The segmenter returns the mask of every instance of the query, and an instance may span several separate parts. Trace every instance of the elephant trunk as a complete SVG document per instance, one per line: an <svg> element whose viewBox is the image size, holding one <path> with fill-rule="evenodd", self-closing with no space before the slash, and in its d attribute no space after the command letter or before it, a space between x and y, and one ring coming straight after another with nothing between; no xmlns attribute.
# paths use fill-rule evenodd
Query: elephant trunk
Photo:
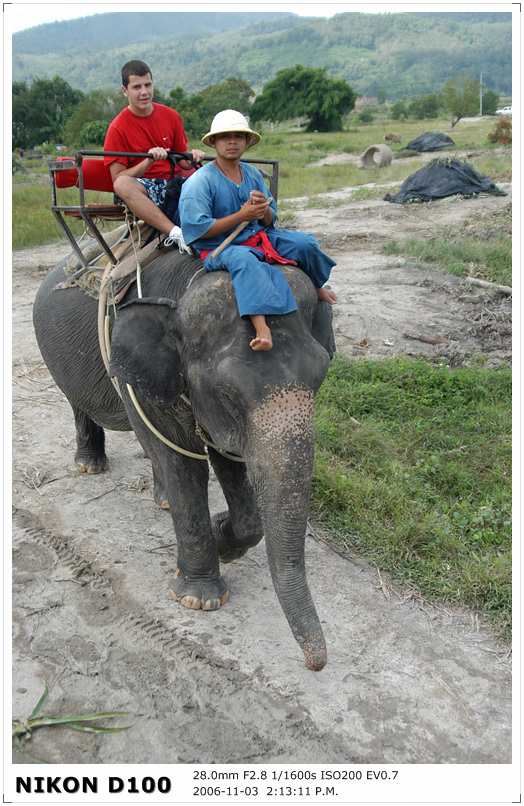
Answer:
<svg viewBox="0 0 524 806"><path fill-rule="evenodd" d="M263 523L268 559L273 582L279 600L295 638L303 651L307 668L318 671L325 666L327 659L326 646L319 619L307 584L304 554L313 464L313 440L312 425L314 394L311 390L295 389L274 393L269 401L265 399L252 415L246 446L246 459L250 480L257 496Z"/></svg>

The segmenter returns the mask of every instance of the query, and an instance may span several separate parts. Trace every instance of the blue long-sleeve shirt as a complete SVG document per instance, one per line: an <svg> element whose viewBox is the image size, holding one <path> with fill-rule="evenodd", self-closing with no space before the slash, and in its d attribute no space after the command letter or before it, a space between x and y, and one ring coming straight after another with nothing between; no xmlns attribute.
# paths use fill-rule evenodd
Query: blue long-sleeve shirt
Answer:
<svg viewBox="0 0 524 806"><path fill-rule="evenodd" d="M249 198L251 190L258 190L264 193L267 199L271 195L258 169L248 163L240 163L243 175L242 182L238 185L226 177L217 167L214 162L208 162L188 178L183 184L179 204L179 210L184 240L199 251L213 249L221 243L235 228L209 238L201 238L212 227L216 220L237 212ZM246 227L232 243L243 242L262 228L258 221L248 222ZM273 211L273 223L277 217L276 204L273 200L270 204Z"/></svg>

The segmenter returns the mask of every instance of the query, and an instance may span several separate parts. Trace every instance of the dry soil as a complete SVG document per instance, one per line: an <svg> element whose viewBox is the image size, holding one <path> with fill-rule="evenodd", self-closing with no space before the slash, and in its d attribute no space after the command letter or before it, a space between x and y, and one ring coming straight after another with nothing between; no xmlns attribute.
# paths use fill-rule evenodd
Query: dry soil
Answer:
<svg viewBox="0 0 524 806"><path fill-rule="evenodd" d="M96 477L77 474L73 462L76 435L69 406L51 379L36 347L32 326L32 302L45 272L70 250L62 243L13 254L13 529L14 613L13 686L14 714L29 714L40 697L44 679L51 690L44 710L54 716L114 709L130 711L118 724L134 723L130 731L99 736L60 729L36 732L27 749L52 763L89 764L289 763L508 764L511 760L511 676L509 647L497 640L475 612L429 605L408 591L397 590L383 574L360 559L347 560L325 546L314 524L306 545L309 581L328 642L328 666L320 673L308 672L278 604L270 580L263 543L223 571L231 591L230 601L216 613L186 611L167 596L167 583L175 567L176 547L170 515L154 507L150 466L132 434L108 434L109 471ZM380 251L387 240L423 235L500 214L511 201L511 185L500 184L510 195L406 206L375 200L353 201L354 188L327 195L331 207L308 209L298 201L293 224L314 233L338 262L331 279L339 300L334 319L338 351L357 360L406 354L460 366L481 353L494 368L511 360L511 298L446 275L422 270ZM224 508L215 479L210 480L211 510ZM402 335L406 332L449 339L437 346ZM28 762L16 751L14 763Z"/></svg>

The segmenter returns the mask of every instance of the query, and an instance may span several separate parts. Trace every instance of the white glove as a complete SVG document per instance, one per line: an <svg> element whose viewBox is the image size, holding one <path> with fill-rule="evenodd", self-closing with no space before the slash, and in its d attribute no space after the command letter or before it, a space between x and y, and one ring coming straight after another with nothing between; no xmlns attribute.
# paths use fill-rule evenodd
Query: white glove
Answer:
<svg viewBox="0 0 524 806"><path fill-rule="evenodd" d="M184 253L193 254L191 249L186 244L184 240L181 228L175 225L171 230L168 236L164 241L164 246L169 246L176 242L178 246L180 253Z"/></svg>

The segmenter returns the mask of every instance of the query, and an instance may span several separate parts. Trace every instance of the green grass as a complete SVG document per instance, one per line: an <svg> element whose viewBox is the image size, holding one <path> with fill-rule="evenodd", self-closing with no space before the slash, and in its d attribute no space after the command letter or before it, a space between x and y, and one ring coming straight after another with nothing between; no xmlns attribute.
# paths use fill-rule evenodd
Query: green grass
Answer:
<svg viewBox="0 0 524 806"><path fill-rule="evenodd" d="M492 152L488 157L482 157L482 167L477 168L476 158L472 158L473 167L480 172L496 175L504 171L511 171L511 147L494 148L488 141L488 135L494 128L497 122L495 118L478 121L461 121L452 130L449 118L421 121L407 121L399 122L377 116L372 124L357 124L355 112L349 116L344 132L326 134L291 131L283 125L281 130L270 133L264 125L257 128L262 134L261 143L249 151L251 157L278 158L280 163L279 186L279 200L303 196L374 182L402 182L425 163L414 155L406 162L398 165L395 159L389 167L364 170L357 165L341 164L333 166L306 167L331 153L353 153L358 156L370 145L382 143L384 134L391 132L402 135L402 143L393 145L394 156L401 156L399 150L411 140L426 131L444 132L452 138L457 148L488 149ZM455 148L445 152L453 155Z"/></svg>
<svg viewBox="0 0 524 806"><path fill-rule="evenodd" d="M25 247L32 247L54 242L65 237L53 214L50 209L51 201L51 194L50 187L42 184L16 184L13 189L13 224L12 228L13 250ZM64 189L59 191L58 203L65 205L79 205L78 189ZM99 202L112 203L112 195L87 191L84 196L87 203L94 203ZM83 223L67 217L67 222L75 237L79 237L84 231Z"/></svg>
<svg viewBox="0 0 524 806"><path fill-rule="evenodd" d="M411 238L402 242L394 240L384 247L384 253L388 255L402 255L420 262L422 266L440 270L462 277L471 276L501 285L512 286L512 221L511 204L494 211L489 217L476 215L471 221L463 221L460 226L446 228L440 231L437 237L427 237L423 239ZM432 204L454 203L452 199Z"/></svg>
<svg viewBox="0 0 524 806"><path fill-rule="evenodd" d="M309 133L291 130L291 124L283 124L281 129L271 133L267 126L261 125L262 142L248 151L248 156L279 160L279 202L292 198L307 196L311 199L319 194L347 187L357 187L371 182L400 184L425 163L415 155L401 163L394 159L389 167L366 170L357 165L349 164L315 167L310 164L332 153L353 153L358 156L370 145L383 142L383 135L390 132L402 134L402 146L426 130L450 133L458 148L467 147L488 149L478 163L472 159L473 168L493 176L511 172L511 147L495 147L488 144L487 136L496 124L496 119L477 122L461 121L452 131L449 119L395 122L385 117L377 116L373 123L364 125L358 123L354 112L347 120L345 131L337 133ZM51 201L47 162L52 157L45 157L40 160L22 160L30 174L14 174L13 179L13 249L51 243L63 236L49 208ZM65 203L77 203L78 194L71 190L61 191L59 199ZM86 194L89 202L112 200L110 194ZM82 231L82 226L74 223L73 230L77 237ZM202 145L196 141L189 143L188 148ZM396 155L401 146L395 145L393 149Z"/></svg>
<svg viewBox="0 0 524 806"><path fill-rule="evenodd" d="M472 236L458 240L445 240L442 235L437 238L430 237L424 240L411 239L401 244L396 241L391 242L383 251L389 255L407 255L435 268L441 268L460 277L472 276L495 283L512 287L512 247L510 238L501 234L497 240L490 243L480 242Z"/></svg>
<svg viewBox="0 0 524 806"><path fill-rule="evenodd" d="M312 517L326 526L326 537L351 553L362 555L396 577L414 585L429 599L470 606L481 611L504 637L509 637L511 621L511 373L509 367L495 371L468 368L451 370L444 364L435 368L423 361L401 360L353 363L337 356L318 395L315 419L316 454L312 498Z"/></svg>
<svg viewBox="0 0 524 806"><path fill-rule="evenodd" d="M37 716L48 696L48 687L45 683L44 691L32 714L28 717L12 716L12 738L14 746L30 760L36 763L48 763L43 760L35 757L28 753L25 747L26 743L31 739L32 732L38 728L62 725L80 731L94 733L114 733L128 730L131 726L109 728L90 724L94 721L102 719L108 719L128 714L130 712L116 711L92 713L65 717Z"/></svg>

